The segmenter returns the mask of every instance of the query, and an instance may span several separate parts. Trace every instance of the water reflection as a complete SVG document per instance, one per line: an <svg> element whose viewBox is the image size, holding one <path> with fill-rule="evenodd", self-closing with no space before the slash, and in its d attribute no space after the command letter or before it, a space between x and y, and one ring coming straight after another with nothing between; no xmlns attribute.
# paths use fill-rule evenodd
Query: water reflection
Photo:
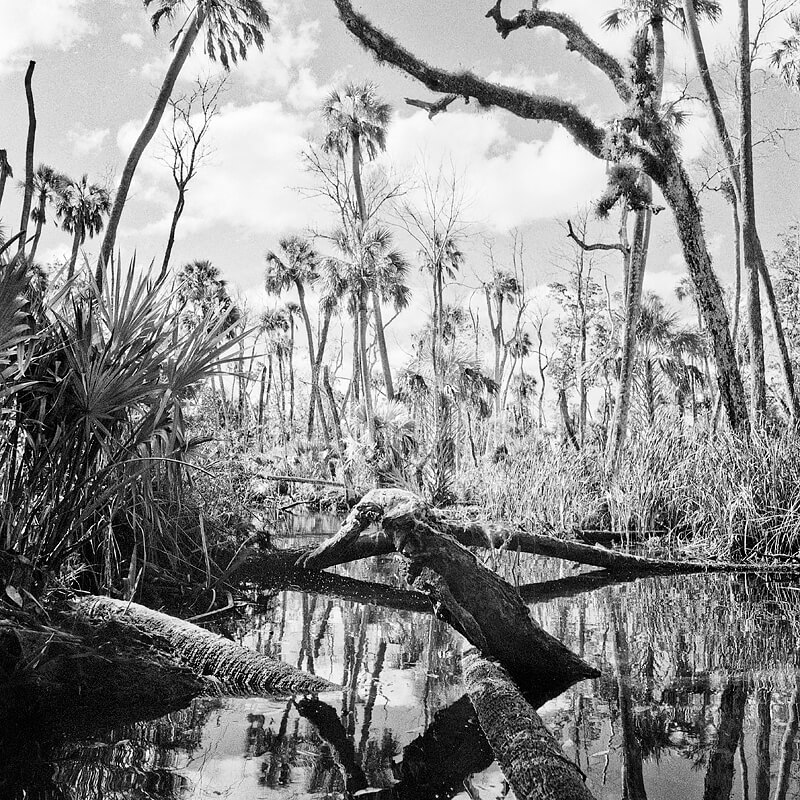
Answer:
<svg viewBox="0 0 800 800"><path fill-rule="evenodd" d="M343 798L352 795L387 798L512 798L461 690L458 635L429 614L330 597L317 587L314 593L279 587L263 590L260 611L227 623L227 633L245 644L334 681L343 689L317 698L197 700L190 708L159 720L104 733L92 732L90 740L28 747L25 758L7 751L1 757L15 764L16 774L0 767L6 781L0 797L93 800L103 798ZM519 583L548 578L545 590L524 589L525 595L554 598L531 604L534 619L603 672L600 679L582 682L542 708L542 714L569 757L579 765L597 799L746 798L781 800L800 797L798 594L794 587L752 576L699 576L650 579L614 586L595 585L584 592L574 574L532 558L499 567ZM351 577L402 587L402 573L391 558L351 565L345 572ZM553 597L560 586L569 596Z"/></svg>

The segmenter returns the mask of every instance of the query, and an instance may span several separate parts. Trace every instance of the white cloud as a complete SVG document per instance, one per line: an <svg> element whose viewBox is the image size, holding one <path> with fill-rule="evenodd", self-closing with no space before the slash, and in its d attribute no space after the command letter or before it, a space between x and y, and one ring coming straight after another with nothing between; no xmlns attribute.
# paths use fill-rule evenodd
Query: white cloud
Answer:
<svg viewBox="0 0 800 800"><path fill-rule="evenodd" d="M2 12L2 24L0 28L0 74L9 71L30 58L35 58L40 49L58 49L66 51L78 40L89 32L90 26L80 13L85 0L24 0L24 2L5 2Z"/></svg>
<svg viewBox="0 0 800 800"><path fill-rule="evenodd" d="M519 141L509 134L500 115L451 112L439 116L432 122L422 113L397 120L389 131L388 156L399 169L412 167L422 154L427 164L452 163L457 174L463 174L465 195L470 198L469 215L497 230L504 231L538 220L563 216L596 198L605 185L604 163L595 159L575 144L568 133L556 128L548 140Z"/></svg>
<svg viewBox="0 0 800 800"><path fill-rule="evenodd" d="M73 129L67 132L67 138L72 144L74 152L78 155L86 155L100 149L111 131L107 128L89 129L81 126Z"/></svg>
<svg viewBox="0 0 800 800"><path fill-rule="evenodd" d="M551 92L558 85L560 77L558 73L550 73L543 75L534 74L518 64L514 69L506 72L495 70L486 76L486 80L532 93Z"/></svg>
<svg viewBox="0 0 800 800"><path fill-rule="evenodd" d="M142 49L144 42L144 40L141 34L134 32L123 33L121 37L121 41L126 44L135 49Z"/></svg>

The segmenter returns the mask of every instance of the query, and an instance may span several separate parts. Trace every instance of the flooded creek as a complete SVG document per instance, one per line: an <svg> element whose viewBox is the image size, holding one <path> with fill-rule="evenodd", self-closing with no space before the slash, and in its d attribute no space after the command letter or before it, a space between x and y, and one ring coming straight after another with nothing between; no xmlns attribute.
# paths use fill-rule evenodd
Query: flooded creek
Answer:
<svg viewBox="0 0 800 800"><path fill-rule="evenodd" d="M427 612L383 606L375 597L359 598L355 583L346 592L316 584L310 589L261 586L251 588L260 603L217 629L245 645L322 676L344 688L315 698L200 698L185 709L155 720L57 742L31 742L0 769L7 777L3 797L90 800L110 798L262 799L371 797L390 798L456 797L460 800L514 797L477 727L460 679L461 637ZM800 592L792 585L750 575L682 576L603 586L582 583L570 566L533 557L509 558L497 569L521 586L527 601L538 593L526 584L547 581L530 606L535 621L602 672L601 678L582 682L541 708L541 715L569 758L578 764L597 799L800 798L798 607ZM387 557L336 569L343 576L403 588L405 579L398 559ZM296 531L279 544L293 547L330 532L327 525Z"/></svg>

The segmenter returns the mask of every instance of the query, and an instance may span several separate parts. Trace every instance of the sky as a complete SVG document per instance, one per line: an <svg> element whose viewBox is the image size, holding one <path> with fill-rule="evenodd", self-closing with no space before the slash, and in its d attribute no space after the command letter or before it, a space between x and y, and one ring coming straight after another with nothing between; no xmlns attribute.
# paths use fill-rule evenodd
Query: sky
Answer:
<svg viewBox="0 0 800 800"><path fill-rule="evenodd" d="M434 172L440 165L458 175L465 196L464 219L468 225L467 260L460 282L448 290L452 298L467 302L487 274L486 241L492 241L498 262L509 261L511 233L517 229L525 241L527 283L535 305L547 308L547 282L563 279L566 220L589 208L605 186L605 165L582 151L562 129L456 103L434 119L404 103L404 97L428 98L431 94L396 70L377 64L344 29L330 0L264 0L273 22L263 53L254 52L230 73L219 113L209 132L210 156L191 185L174 252L173 265L208 257L254 311L272 303L263 292L264 255L286 234L329 230L334 224L333 210L304 190L313 184L300 156L307 143L321 138L320 104L331 89L350 81L372 80L395 110L386 152L372 170L388 166L413 186L422 163ZM36 163L45 162L70 175L113 183L147 114L170 59L169 41L177 28L168 25L155 36L142 3L131 0L0 0L0 97L0 147L6 149L17 179L23 175L27 122L22 75L29 59L37 60L34 82L37 116ZM413 52L441 66L471 70L493 80L537 92L566 96L602 122L621 109L604 77L563 48L563 40L552 31L519 31L502 41L485 15L484 3L362 0L355 5ZM138 264L161 258L176 197L169 170L159 159L164 143L157 136L140 164L124 214L117 243L125 259L136 254ZM768 252L778 246L778 236L799 214L800 137L789 129L778 142L760 146L756 167L758 215L762 240ZM646 287L670 298L685 270L669 211L655 219ZM552 0L545 6L572 14L604 45L623 58L630 44L630 32L606 32L600 23L614 1ZM702 194L709 243L722 283L733 282L729 213L716 192ZM772 86L756 93L754 117L760 127L788 129L800 126L800 94ZM691 115L682 136L684 157L697 177L713 138L706 104L692 99L684 104ZM676 98L687 84L689 95L700 95L688 49L677 31L669 30L666 97ZM394 323L388 340L396 358L409 351L409 333L420 324L419 306L429 301L424 277L415 271L411 284L419 290L413 306ZM708 52L723 59L735 40L735 19L728 10L719 24L702 26ZM49 223L38 254L46 262L69 254L70 237ZM220 73L198 47L184 69L177 90L188 91L195 76ZM0 213L5 229L17 228L21 193L8 187ZM620 284L619 256L598 260L597 271L614 288ZM764 55L787 28L780 17L763 32ZM614 239L614 226L594 221L590 212L591 238ZM398 238L414 263L416 250L398 231ZM88 258L96 257L99 239L87 243ZM751 0L752 15L757 21L763 0Z"/></svg>

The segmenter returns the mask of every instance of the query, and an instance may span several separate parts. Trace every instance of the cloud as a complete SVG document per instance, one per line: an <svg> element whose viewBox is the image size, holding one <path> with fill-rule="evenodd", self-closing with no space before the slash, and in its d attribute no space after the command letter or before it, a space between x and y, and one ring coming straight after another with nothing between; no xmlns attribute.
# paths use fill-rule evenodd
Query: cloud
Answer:
<svg viewBox="0 0 800 800"><path fill-rule="evenodd" d="M123 33L121 37L121 41L126 44L135 49L142 49L144 42L144 40L141 34L134 32Z"/></svg>
<svg viewBox="0 0 800 800"><path fill-rule="evenodd" d="M42 49L52 49L69 50L78 40L89 32L91 27L81 14L81 9L85 4L84 0L26 0L22 2L4 3L0 28L0 74L15 69Z"/></svg>
<svg viewBox="0 0 800 800"><path fill-rule="evenodd" d="M604 163L595 159L575 144L569 134L556 127L548 139L521 141L511 136L501 115L452 112L440 116L432 123L424 113L397 120L389 131L388 156L398 169L411 168L423 158L428 165L451 164L457 175L463 175L464 193L470 199L469 216L495 230L504 231L535 221L563 216L596 198L606 185Z"/></svg>
<svg viewBox="0 0 800 800"><path fill-rule="evenodd" d="M111 131L107 128L89 129L82 126L72 129L67 134L67 138L72 144L74 152L78 155L86 155L100 149Z"/></svg>
<svg viewBox="0 0 800 800"><path fill-rule="evenodd" d="M250 48L247 59L232 67L236 80L251 89L257 89L260 97L273 92L280 92L282 96L289 94L298 108L305 107L303 103L315 104L326 89L318 86L309 65L318 50L321 30L317 20L292 20L291 5L284 4L270 10L271 27L265 38L264 50L260 52L254 47ZM199 38L181 72L179 81L192 81L196 76L221 75L225 72L220 63L212 61L205 53ZM172 58L169 52L158 58L148 62L141 68L140 75L148 81L160 83Z"/></svg>
<svg viewBox="0 0 800 800"><path fill-rule="evenodd" d="M307 140L309 124L308 115L298 115L278 102L263 101L244 106L226 105L212 123L208 140L214 154L200 169L189 187L186 210L179 227L179 239L197 231L219 230L223 226L266 237L276 236L288 230L301 230L319 219L328 221L327 212L314 201L306 199L296 188L310 184L301 155ZM158 147L153 147L142 160L132 187L133 199L149 206L163 209L163 215L138 231L128 229L130 235L159 233L166 230L174 201L174 191L168 169L157 159ZM130 121L119 130L117 141L121 151L127 153L141 127L142 121Z"/></svg>

